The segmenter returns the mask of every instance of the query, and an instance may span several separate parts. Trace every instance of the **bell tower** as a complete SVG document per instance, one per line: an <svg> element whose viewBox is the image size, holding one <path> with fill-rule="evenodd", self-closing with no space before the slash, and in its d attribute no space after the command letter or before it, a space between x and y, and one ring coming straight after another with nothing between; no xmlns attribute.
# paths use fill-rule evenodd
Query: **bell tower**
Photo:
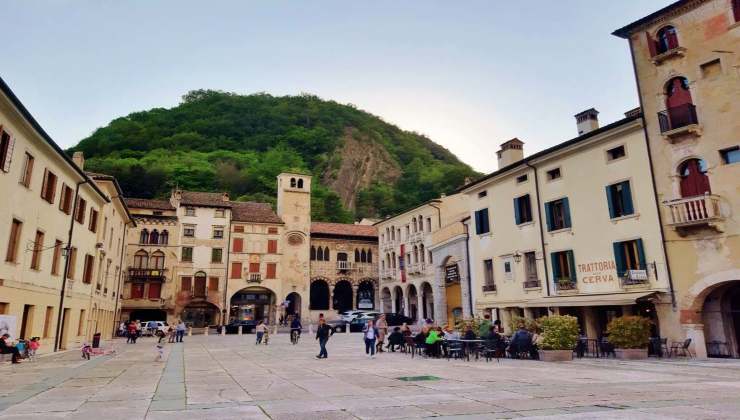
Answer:
<svg viewBox="0 0 740 420"><path fill-rule="evenodd" d="M303 232L308 235L310 231L311 217L311 176L303 174L291 173L280 173L277 178L278 187L277 196L277 214L284 220L286 232L297 231Z"/></svg>

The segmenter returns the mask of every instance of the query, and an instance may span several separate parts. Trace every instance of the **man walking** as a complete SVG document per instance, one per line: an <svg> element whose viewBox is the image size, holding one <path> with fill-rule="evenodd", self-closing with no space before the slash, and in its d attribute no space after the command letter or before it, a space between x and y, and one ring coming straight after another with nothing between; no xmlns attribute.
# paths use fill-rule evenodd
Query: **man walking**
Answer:
<svg viewBox="0 0 740 420"><path fill-rule="evenodd" d="M334 334L334 331L332 327L326 324L325 318L320 318L319 323L316 334L316 338L319 342L320 347L320 351L316 358L319 359L329 357L326 349L326 345L330 336Z"/></svg>
<svg viewBox="0 0 740 420"><path fill-rule="evenodd" d="M176 327L176 342L180 342L179 343L183 342L183 338L186 328L186 327L185 323L181 320L180 319Z"/></svg>

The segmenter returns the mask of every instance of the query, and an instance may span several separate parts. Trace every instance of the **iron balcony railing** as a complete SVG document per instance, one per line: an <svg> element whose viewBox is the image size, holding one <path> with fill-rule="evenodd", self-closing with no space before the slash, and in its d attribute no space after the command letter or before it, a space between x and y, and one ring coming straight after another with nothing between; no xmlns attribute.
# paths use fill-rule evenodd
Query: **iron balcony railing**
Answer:
<svg viewBox="0 0 740 420"><path fill-rule="evenodd" d="M485 292L495 292L496 290L496 286L497 285L493 284L482 285L482 291Z"/></svg>
<svg viewBox="0 0 740 420"><path fill-rule="evenodd" d="M555 284L558 291L566 291L577 290L577 287L576 282L569 279L558 279Z"/></svg>
<svg viewBox="0 0 740 420"><path fill-rule="evenodd" d="M537 288L541 287L541 282L538 280L526 280L528 281L524 281L523 287L526 289L529 288Z"/></svg>
<svg viewBox="0 0 740 420"><path fill-rule="evenodd" d="M683 127L691 125L698 124L698 119L696 111L696 107L692 104L686 104L669 108L665 110L658 112L658 119L661 133L665 133Z"/></svg>
<svg viewBox="0 0 740 420"><path fill-rule="evenodd" d="M165 276L167 269L163 268L140 268L128 267L128 280L163 280Z"/></svg>

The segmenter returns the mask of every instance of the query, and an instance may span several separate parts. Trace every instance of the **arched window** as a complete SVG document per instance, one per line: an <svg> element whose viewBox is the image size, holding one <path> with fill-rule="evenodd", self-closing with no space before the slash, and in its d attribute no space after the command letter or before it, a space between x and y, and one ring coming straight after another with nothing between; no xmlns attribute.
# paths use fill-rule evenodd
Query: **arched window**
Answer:
<svg viewBox="0 0 740 420"><path fill-rule="evenodd" d="M150 234L149 239L149 243L152 244L158 244L159 242L159 233L155 228Z"/></svg>
<svg viewBox="0 0 740 420"><path fill-rule="evenodd" d="M367 261L368 263L372 263L373 262L372 259L372 250L368 250L367 255Z"/></svg>
<svg viewBox="0 0 740 420"><path fill-rule="evenodd" d="M395 269L396 269L396 256L395 252L392 252L391 255L392 268Z"/></svg>
<svg viewBox="0 0 740 420"><path fill-rule="evenodd" d="M164 253L160 251L157 251L151 254L150 263L151 268L156 269L164 269L165 263L165 257Z"/></svg>
<svg viewBox="0 0 740 420"><path fill-rule="evenodd" d="M326 261L330 261L330 254L329 249L330 248L326 247L324 249L324 260Z"/></svg>
<svg viewBox="0 0 740 420"><path fill-rule="evenodd" d="M316 258L317 260L322 261L324 260L323 249L324 248L319 247L316 254Z"/></svg>
<svg viewBox="0 0 740 420"><path fill-rule="evenodd" d="M700 159L690 159L679 165L680 189L682 197L689 197L698 196L711 193L710 183L707 174L707 166L705 161Z"/></svg>
<svg viewBox="0 0 740 420"><path fill-rule="evenodd" d="M362 249L361 253L360 254L360 261L364 263L367 263L368 261L367 257L367 253L365 249Z"/></svg>
<svg viewBox="0 0 740 420"><path fill-rule="evenodd" d="M167 245L168 243L168 237L169 235L167 230L163 230L160 235L160 239L159 243L163 245Z"/></svg>
<svg viewBox="0 0 740 420"><path fill-rule="evenodd" d="M657 31L657 53L660 54L675 48L679 47L677 33L676 29L672 26L666 26Z"/></svg>
<svg viewBox="0 0 740 420"><path fill-rule="evenodd" d="M297 184L297 188L298 188L302 189L304 184L303 181L303 179L298 179Z"/></svg>
<svg viewBox="0 0 740 420"><path fill-rule="evenodd" d="M689 125L698 123L696 112L692 99L688 80L684 77L674 77L667 82L665 87L666 103L667 112L663 113L659 113L659 119L661 131L664 132Z"/></svg>
<svg viewBox="0 0 740 420"><path fill-rule="evenodd" d="M396 239L395 232L395 227L391 226L391 239L394 240Z"/></svg>
<svg viewBox="0 0 740 420"><path fill-rule="evenodd" d="M312 261L316 260L316 248L313 246L311 246L310 251L310 260Z"/></svg>
<svg viewBox="0 0 740 420"><path fill-rule="evenodd" d="M418 247L415 245L413 249L414 263L418 263L419 258L418 253Z"/></svg>
<svg viewBox="0 0 740 420"><path fill-rule="evenodd" d="M424 216L420 215L418 217L418 228L419 232L423 232L424 228L423 223L423 217Z"/></svg>
<svg viewBox="0 0 740 420"><path fill-rule="evenodd" d="M426 262L425 261L425 252L424 245L422 244L420 244L419 248L420 254L420 258L422 263Z"/></svg>
<svg viewBox="0 0 740 420"><path fill-rule="evenodd" d="M140 236L139 243L142 244L146 244L148 243L149 235L148 230L146 229L142 229Z"/></svg>
<svg viewBox="0 0 740 420"><path fill-rule="evenodd" d="M413 233L416 233L417 231L417 227L416 218L412 218L412 225L413 225L412 229ZM408 234L408 230L407 228L407 232Z"/></svg>
<svg viewBox="0 0 740 420"><path fill-rule="evenodd" d="M134 258L134 268L141 269L149 268L148 267L148 254L145 250L140 250L135 253Z"/></svg>
<svg viewBox="0 0 740 420"><path fill-rule="evenodd" d="M361 258L360 253L358 249L355 249L354 252L354 261L357 263L361 262Z"/></svg>
<svg viewBox="0 0 740 420"><path fill-rule="evenodd" d="M296 180L295 178L291 178L290 181L290 186L291 188L295 188L296 186Z"/></svg>

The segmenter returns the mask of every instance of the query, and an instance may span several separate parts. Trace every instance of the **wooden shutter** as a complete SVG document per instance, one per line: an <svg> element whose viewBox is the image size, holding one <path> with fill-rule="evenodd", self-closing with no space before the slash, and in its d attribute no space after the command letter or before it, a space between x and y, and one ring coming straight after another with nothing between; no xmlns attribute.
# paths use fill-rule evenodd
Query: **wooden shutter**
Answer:
<svg viewBox="0 0 740 420"><path fill-rule="evenodd" d="M642 239L637 239L636 241L637 251L639 263L639 267L642 271L647 269L647 264L645 255L644 250L643 243Z"/></svg>
<svg viewBox="0 0 740 420"><path fill-rule="evenodd" d="M576 268L574 258L574 254L572 250L568 250L570 251L566 251L569 267L569 272L571 281L575 283L577 280Z"/></svg>
<svg viewBox="0 0 740 420"><path fill-rule="evenodd" d="M233 241L233 247L232 251L235 252L239 252L239 253L243 252L243 238L234 238Z"/></svg>
<svg viewBox="0 0 740 420"><path fill-rule="evenodd" d="M0 144L0 158L3 158L0 161L2 171L7 173L10 169L10 165L11 165L15 139L11 134L3 130L0 124L0 142L2 136L5 135L6 137L6 144L4 145Z"/></svg>
<svg viewBox="0 0 740 420"><path fill-rule="evenodd" d="M278 228L276 227L269 227L268 230L268 234L277 234L278 232Z"/></svg>
<svg viewBox="0 0 740 420"><path fill-rule="evenodd" d="M658 54L657 53L656 43L655 41L651 36L649 32L645 32L646 39L650 56L653 57Z"/></svg>
<svg viewBox="0 0 740 420"><path fill-rule="evenodd" d="M276 277L276 263L267 263L266 272L266 278L269 279L275 279Z"/></svg>
<svg viewBox="0 0 740 420"><path fill-rule="evenodd" d="M267 252L272 254L273 253L277 253L277 240L270 239L272 240L268 240L268 250Z"/></svg>
<svg viewBox="0 0 740 420"><path fill-rule="evenodd" d="M219 278L217 277L209 277L209 281L208 288L209 291L218 291L219 282Z"/></svg>
<svg viewBox="0 0 740 420"><path fill-rule="evenodd" d="M571 226L571 219L569 207L569 202L567 197L562 199L564 223L564 228L570 228Z"/></svg>
<svg viewBox="0 0 740 420"><path fill-rule="evenodd" d="M144 294L144 284L142 283L133 283L131 286L131 298L134 299L143 298Z"/></svg>
<svg viewBox="0 0 740 420"><path fill-rule="evenodd" d="M617 269L617 274L621 277L625 275L626 271L626 266L624 253L623 242L613 242L613 248L614 256Z"/></svg>
<svg viewBox="0 0 740 420"><path fill-rule="evenodd" d="M615 218L616 217L612 194L612 193L614 186L612 185L608 185L610 186L606 186L606 192L608 207L609 215L611 219Z"/></svg>
<svg viewBox="0 0 740 420"><path fill-rule="evenodd" d="M622 184L622 189L621 194L623 206L623 211L625 215L629 215L634 213L634 209L632 201L630 182L625 180Z"/></svg>
<svg viewBox="0 0 740 420"><path fill-rule="evenodd" d="M181 290L184 291L191 291L192 287L192 278L190 277L182 277L181 280Z"/></svg>
<svg viewBox="0 0 740 420"><path fill-rule="evenodd" d="M519 205L519 200L522 198L514 198L513 202L514 204L515 222L517 225L522 223L521 221L521 217Z"/></svg>
<svg viewBox="0 0 740 420"><path fill-rule="evenodd" d="M259 273L260 269L260 263L250 263L249 266L249 272L252 273Z"/></svg>
<svg viewBox="0 0 740 420"><path fill-rule="evenodd" d="M558 281L560 277L560 266L559 262L558 253L551 253L551 260L553 276L554 281Z"/></svg>
<svg viewBox="0 0 740 420"><path fill-rule="evenodd" d="M242 268L242 263L240 262L232 262L231 267L231 274L230 278L233 279L239 279L241 278Z"/></svg>
<svg viewBox="0 0 740 420"><path fill-rule="evenodd" d="M161 283L157 282L150 282L149 285L148 298L151 299L159 299L161 294Z"/></svg>
<svg viewBox="0 0 740 420"><path fill-rule="evenodd" d="M553 220L552 207L552 203L548 201L545 205L546 220L547 228L548 232L553 230Z"/></svg>

